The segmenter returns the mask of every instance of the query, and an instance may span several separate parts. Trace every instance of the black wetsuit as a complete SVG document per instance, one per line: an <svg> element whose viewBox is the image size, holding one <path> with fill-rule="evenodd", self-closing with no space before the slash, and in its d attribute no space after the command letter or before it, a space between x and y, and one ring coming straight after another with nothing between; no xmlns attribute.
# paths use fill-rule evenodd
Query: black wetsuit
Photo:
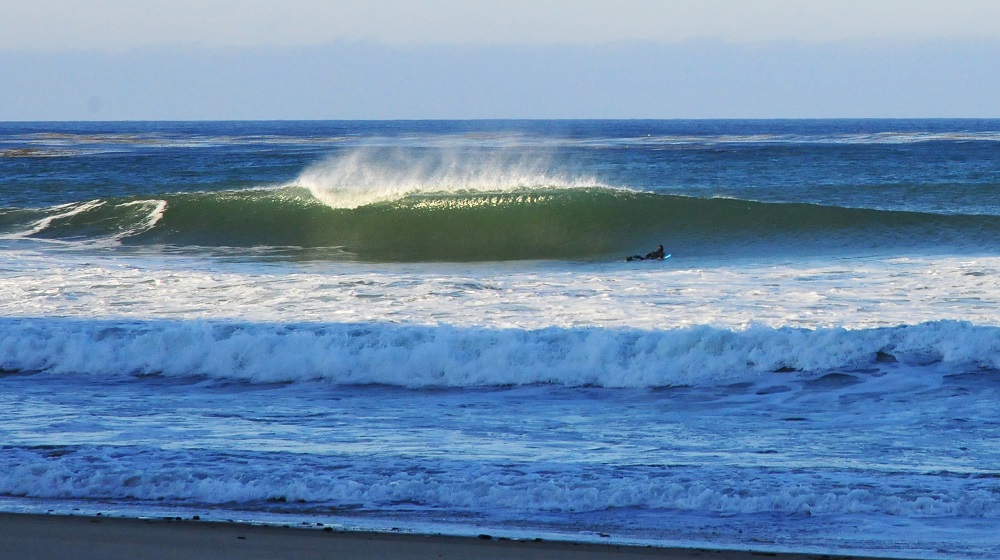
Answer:
<svg viewBox="0 0 1000 560"><path fill-rule="evenodd" d="M645 259L662 259L666 256L662 245L660 245L656 251L651 252L646 255Z"/></svg>
<svg viewBox="0 0 1000 560"><path fill-rule="evenodd" d="M664 250L662 245L659 245L657 250L646 254L645 257L638 255L631 256L626 258L627 261L640 260L649 260L664 259L665 255Z"/></svg>

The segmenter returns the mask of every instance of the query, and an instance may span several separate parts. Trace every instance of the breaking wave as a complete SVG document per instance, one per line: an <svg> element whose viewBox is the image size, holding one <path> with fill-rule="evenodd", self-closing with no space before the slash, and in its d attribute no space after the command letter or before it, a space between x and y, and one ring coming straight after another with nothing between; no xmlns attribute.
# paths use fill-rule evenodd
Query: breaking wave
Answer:
<svg viewBox="0 0 1000 560"><path fill-rule="evenodd" d="M1000 328L945 321L908 326L855 330L836 328L803 329L758 327L735 331L706 326L669 330L586 328L547 328L538 330L408 326L373 323L351 324L248 324L193 321L103 322L48 319L5 320L0 331L0 370L111 377L146 375L179 377L198 376L217 380L258 383L320 381L336 384L381 384L408 387L480 387L543 384L621 388L713 385L752 381L774 372L797 372L810 375L862 370L890 362L919 366L940 363L1000 370Z"/></svg>
<svg viewBox="0 0 1000 560"><path fill-rule="evenodd" d="M544 157L527 157L522 154L468 150L437 150L417 155L411 150L384 149L355 150L328 159L306 169L293 184L308 189L313 196L332 208L348 209L423 195L468 195L476 193L501 193L508 194L543 190L606 187L593 178L575 176L552 170Z"/></svg>
<svg viewBox="0 0 1000 560"><path fill-rule="evenodd" d="M155 196L92 199L45 208L0 208L0 238L45 240L70 244L186 248L279 248L330 249L329 256L366 261L488 261L542 259L569 260L615 258L644 251L660 242L676 255L721 256L756 254L772 256L811 253L859 254L938 251L991 250L1000 232L1000 216L951 214L683 196L608 186L593 178L553 167L542 157L471 150L430 150L425 154L386 148L351 151L309 167L290 185L211 192L179 192Z"/></svg>
<svg viewBox="0 0 1000 560"><path fill-rule="evenodd" d="M230 455L206 452L197 466L188 466L186 454L147 447L50 446L7 450L0 458L0 495L55 499L142 500L168 506L185 505L198 507L252 505L265 511L398 512L410 510L475 512L483 510L525 518L543 512L596 512L620 509L712 513L727 515L762 513L796 515L880 514L903 518L970 517L993 519L1000 516L991 486L992 471L970 490L960 484L967 476L936 477L934 485L947 485L948 493L927 488L928 479L920 473L894 473L894 485L882 488L884 473L853 473L848 483L821 469L781 473L742 468L745 483L734 482L733 472L701 465L637 465L613 470L609 466L598 476L564 465L479 465L438 458L432 470L417 462L390 462L377 457L355 456L334 470L310 453L258 453L234 469Z"/></svg>
<svg viewBox="0 0 1000 560"><path fill-rule="evenodd" d="M372 261L472 261L617 258L662 243L676 255L721 256L743 254L776 255L810 253L861 254L933 250L991 250L1000 232L1000 216L956 215L846 208L796 203L769 203L732 199L707 199L595 187L515 186L499 191L465 189L458 192L404 192L388 189L381 200L350 208L328 206L302 187L168 195L155 199L100 199L41 209L0 208L0 233L4 238L31 239L70 243L203 248L236 247L334 248L347 258Z"/></svg>

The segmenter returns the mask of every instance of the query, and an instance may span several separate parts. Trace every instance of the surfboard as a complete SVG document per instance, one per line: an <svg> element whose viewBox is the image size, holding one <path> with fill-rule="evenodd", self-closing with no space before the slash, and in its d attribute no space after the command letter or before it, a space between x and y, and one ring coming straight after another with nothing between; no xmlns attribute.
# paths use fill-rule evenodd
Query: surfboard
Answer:
<svg viewBox="0 0 1000 560"><path fill-rule="evenodd" d="M637 256L632 256L625 258L626 262L641 261L660 261L665 260L671 258L672 254L667 254L661 259L645 258L641 257L637 258Z"/></svg>

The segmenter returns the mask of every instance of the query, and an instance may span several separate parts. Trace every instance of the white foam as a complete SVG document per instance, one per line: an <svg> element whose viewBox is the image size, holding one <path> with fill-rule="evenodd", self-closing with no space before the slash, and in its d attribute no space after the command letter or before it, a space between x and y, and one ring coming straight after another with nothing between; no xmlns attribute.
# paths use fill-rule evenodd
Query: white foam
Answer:
<svg viewBox="0 0 1000 560"><path fill-rule="evenodd" d="M125 229L120 233L113 236L119 239L139 234L154 228L158 222L162 219L167 208L167 200L162 200L155 199L151 200L138 200L120 204L117 207L124 208L137 208L140 213L136 220L137 222L135 226Z"/></svg>
<svg viewBox="0 0 1000 560"><path fill-rule="evenodd" d="M479 153L459 150L435 152L430 155L422 156L408 150L384 148L360 148L339 154L307 168L292 184L309 190L317 199L334 208L354 208L378 202L398 199L404 196L421 193L506 192L543 188L572 188L602 186L594 178L553 172L546 157L536 155L528 157L510 152Z"/></svg>
<svg viewBox="0 0 1000 560"><path fill-rule="evenodd" d="M728 262L723 266L691 267L682 254L660 265L634 267L623 263L569 264L384 265L379 267L342 263L244 265L195 257L129 257L11 249L0 252L0 315L8 317L73 317L93 319L160 318L240 322L335 322L470 326L539 330L550 326L628 328L660 330L707 325L738 331L750 326L839 327L857 329L929 322L944 319L999 326L1000 284L989 280L1000 275L1000 258L935 257L915 259L858 259L789 263ZM148 216L144 207L136 220Z"/></svg>
<svg viewBox="0 0 1000 560"><path fill-rule="evenodd" d="M401 326L383 324L283 325L194 322L152 322L126 323L50 320L7 320L0 336L0 368L18 371L45 371L59 374L116 377L141 374L162 374L172 376L206 376L214 379L271 382L321 380L338 384L384 384L411 387L438 386L499 386L547 383L570 386L647 387L714 384L751 380L786 367L803 372L850 371L875 365L880 351L908 364L946 363L1000 369L1000 328L975 326L958 322L937 322L914 326L853 331L844 329L800 329L756 327L741 331L702 327L662 331L592 328L531 330Z"/></svg>
<svg viewBox="0 0 1000 560"><path fill-rule="evenodd" d="M123 447L66 449L57 454L15 448L0 457L0 494L38 498L134 499L171 503L204 504L246 504L280 501L292 508L314 509L317 504L341 507L346 505L385 512L416 507L473 512L504 512L529 518L550 513L581 513L626 508L723 514L727 515L765 513L818 515L875 514L906 518L957 517L997 518L1000 514L992 490L985 486L954 491L963 480L933 477L935 488L923 488L927 477L897 473L893 486L879 484L879 475L855 473L854 478L842 478L844 474L768 472L766 478L754 469L744 470L742 481L733 477L733 471L714 467L662 468L619 468L614 476L581 476L585 470L572 464L510 467L443 460L435 467L450 476L437 476L405 460L353 456L349 464L337 469L322 468L307 456L257 454L234 469L205 457L197 458L156 449Z"/></svg>
<svg viewBox="0 0 1000 560"><path fill-rule="evenodd" d="M28 237L41 232L49 228L54 221L60 220L78 215L103 206L105 202L99 199L84 202L67 204L51 208L60 212L50 215L37 221L30 225L26 231L15 234L10 237Z"/></svg>
<svg viewBox="0 0 1000 560"><path fill-rule="evenodd" d="M135 212L130 221L123 216L119 218L119 229L104 236L91 238L84 241L68 242L62 239L45 239L34 237L52 227L54 223L81 215L110 205L107 201L97 199L89 201L57 205L44 210L48 215L29 224L24 230L2 235L0 239L26 239L30 238L52 244L90 246L116 244L124 238L142 233L151 229L162 219L167 207L166 200L137 200L111 205L116 209L122 209Z"/></svg>

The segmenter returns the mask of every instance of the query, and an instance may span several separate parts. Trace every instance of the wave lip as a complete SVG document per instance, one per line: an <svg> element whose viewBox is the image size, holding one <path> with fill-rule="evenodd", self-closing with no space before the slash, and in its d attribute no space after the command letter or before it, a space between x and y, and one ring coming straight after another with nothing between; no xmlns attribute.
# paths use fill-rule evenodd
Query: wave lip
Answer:
<svg viewBox="0 0 1000 560"><path fill-rule="evenodd" d="M553 171L544 157L464 150L441 151L425 154L399 149L380 149L371 148L355 150L334 156L307 169L290 185L307 188L316 198L334 209L352 209L371 204L396 200L409 196L423 194L499 192L504 193L542 189L594 187L602 185L595 178L573 176Z"/></svg>
<svg viewBox="0 0 1000 560"><path fill-rule="evenodd" d="M0 337L0 370L107 377L158 375L260 383L318 381L349 385L380 384L407 387L480 387L546 384L575 387L646 388L677 386L707 386L752 381L773 372L792 371L812 375L877 367L887 361L916 366L943 363L1000 370L1000 328L946 321L899 327L856 330L833 328L805 329L755 327L735 331L707 326L660 331L592 328L549 328L538 330L408 326L381 324L242 324L203 322L99 322L36 319L4 321Z"/></svg>

